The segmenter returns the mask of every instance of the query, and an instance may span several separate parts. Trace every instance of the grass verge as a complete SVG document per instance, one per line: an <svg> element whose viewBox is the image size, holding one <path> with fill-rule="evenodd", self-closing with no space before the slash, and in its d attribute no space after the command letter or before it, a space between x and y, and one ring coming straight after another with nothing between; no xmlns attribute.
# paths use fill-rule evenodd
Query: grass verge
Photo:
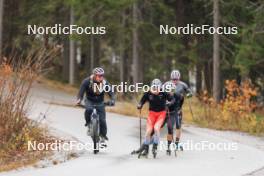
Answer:
<svg viewBox="0 0 264 176"><path fill-rule="evenodd" d="M0 137L0 171L6 171L12 169L34 163L50 153L47 151L39 152L41 151L29 151L27 145L29 141L47 142L53 140L48 134L46 129L40 126L41 119L34 121L28 118L30 110L30 98L29 94L33 83L41 72L43 67L49 60L53 56L55 51L48 51L44 49L31 50L33 51L25 58L13 58L11 57L0 65Z"/></svg>

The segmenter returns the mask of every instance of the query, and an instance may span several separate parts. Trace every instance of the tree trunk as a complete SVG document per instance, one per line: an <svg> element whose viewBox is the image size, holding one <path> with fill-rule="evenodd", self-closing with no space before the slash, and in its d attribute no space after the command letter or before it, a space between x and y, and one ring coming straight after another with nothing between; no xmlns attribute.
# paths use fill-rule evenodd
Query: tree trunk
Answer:
<svg viewBox="0 0 264 176"><path fill-rule="evenodd" d="M125 78L124 77L124 45L125 47L124 36L122 35L120 35L120 46L119 44L120 49L119 47L120 53L120 82L124 82ZM122 15L121 20L122 28L125 29L125 12L123 12Z"/></svg>
<svg viewBox="0 0 264 176"><path fill-rule="evenodd" d="M202 89L202 71L201 73L202 68L200 63L199 62L196 66L197 70L196 71L196 92L197 94L201 93Z"/></svg>
<svg viewBox="0 0 264 176"><path fill-rule="evenodd" d="M3 21L4 7L4 0L0 0L0 61L2 61L2 54L3 40Z"/></svg>
<svg viewBox="0 0 264 176"><path fill-rule="evenodd" d="M64 40L63 44L64 42L63 49L63 73L62 71L63 76L62 74L63 80L64 80L68 82L69 82L69 38L67 37L66 36Z"/></svg>
<svg viewBox="0 0 264 176"><path fill-rule="evenodd" d="M137 23L138 19L137 8L137 2L134 2L133 7L133 23L132 40L133 44L132 53L132 72L133 82L134 84L138 82L139 80L139 66L138 49L138 38Z"/></svg>
<svg viewBox="0 0 264 176"><path fill-rule="evenodd" d="M101 65L100 61L102 56L101 53L101 38L99 37L95 37L96 40L94 40L94 50L95 48L94 53L94 66L97 67L101 67Z"/></svg>
<svg viewBox="0 0 264 176"><path fill-rule="evenodd" d="M70 59L69 74L69 82L72 86L75 82L75 43L71 37L70 42ZM70 18L70 24L74 24L74 12L73 7L71 7Z"/></svg>
<svg viewBox="0 0 264 176"><path fill-rule="evenodd" d="M212 91L212 74L213 76L212 71L212 63L209 61L208 61L204 63L204 71L203 69L205 85L207 90L211 95Z"/></svg>
<svg viewBox="0 0 264 176"><path fill-rule="evenodd" d="M214 34L213 39L213 95L214 99L218 102L220 101L220 64L220 43L219 34ZM213 18L214 26L215 28L219 27L219 0L214 0L213 7L213 12L214 16Z"/></svg>
<svg viewBox="0 0 264 176"><path fill-rule="evenodd" d="M90 70L92 71L94 67L94 37L92 34L90 37Z"/></svg>

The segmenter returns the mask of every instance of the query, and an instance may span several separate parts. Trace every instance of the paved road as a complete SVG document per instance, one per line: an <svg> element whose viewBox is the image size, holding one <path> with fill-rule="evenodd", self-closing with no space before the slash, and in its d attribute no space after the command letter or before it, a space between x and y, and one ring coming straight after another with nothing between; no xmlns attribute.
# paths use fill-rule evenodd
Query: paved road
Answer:
<svg viewBox="0 0 264 176"><path fill-rule="evenodd" d="M139 145L138 132L138 119L111 113L107 113L107 119L109 131L108 135L110 139L107 150L94 156L91 151L87 151L78 158L64 163L45 168L27 168L17 171L13 171L0 174L7 176L55 176L53 175L68 176L97 175L104 176L145 175L163 175L200 176L210 176L215 175L238 176L250 173L253 175L264 175L262 171L257 171L264 166L264 158L263 141L259 141L260 148L254 145L247 145L248 140L256 141L258 138L248 136L244 136L238 133L228 132L221 132L213 130L203 129L186 125L184 127L183 137L182 141L188 148L187 144L199 145L204 142L213 146L217 144L222 145L233 145L237 150L222 151L198 150L187 150L178 153L178 157L167 156L164 151L159 151L157 159L153 159L151 155L146 159L139 159L135 156L128 154ZM48 89L38 85L33 92L33 105L31 117L34 118L48 109L47 118L44 122L50 126L76 138L83 143L92 141L85 135L86 131L84 127L83 110L81 109L55 105L49 105L44 101L54 101L64 103L70 103L74 102L74 97L67 94ZM162 134L162 141L165 141L165 134Z"/></svg>

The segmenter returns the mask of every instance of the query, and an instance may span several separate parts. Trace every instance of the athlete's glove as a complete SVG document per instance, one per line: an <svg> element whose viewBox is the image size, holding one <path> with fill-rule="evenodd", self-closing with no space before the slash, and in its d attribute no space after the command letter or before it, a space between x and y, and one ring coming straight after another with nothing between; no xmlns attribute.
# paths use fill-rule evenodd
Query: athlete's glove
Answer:
<svg viewBox="0 0 264 176"><path fill-rule="evenodd" d="M180 115L182 114L182 110L181 109L177 111L177 114Z"/></svg>
<svg viewBox="0 0 264 176"><path fill-rule="evenodd" d="M138 104L137 107L138 110L141 110L142 109L142 105L140 104Z"/></svg>
<svg viewBox="0 0 264 176"><path fill-rule="evenodd" d="M169 101L167 101L166 104L167 107L171 106L173 103Z"/></svg>
<svg viewBox="0 0 264 176"><path fill-rule="evenodd" d="M82 100L80 99L78 99L75 104L78 106L79 105L80 105Z"/></svg>
<svg viewBox="0 0 264 176"><path fill-rule="evenodd" d="M192 94L191 93L187 93L186 96L187 98L191 98L192 96Z"/></svg>
<svg viewBox="0 0 264 176"><path fill-rule="evenodd" d="M111 100L107 102L106 105L110 106L114 106L115 104L115 100Z"/></svg>

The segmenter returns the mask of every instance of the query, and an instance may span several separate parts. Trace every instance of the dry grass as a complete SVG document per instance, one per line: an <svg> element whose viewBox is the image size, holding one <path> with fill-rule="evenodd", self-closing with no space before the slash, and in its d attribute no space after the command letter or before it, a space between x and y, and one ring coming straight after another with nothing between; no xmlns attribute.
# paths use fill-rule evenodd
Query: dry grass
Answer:
<svg viewBox="0 0 264 176"><path fill-rule="evenodd" d="M107 111L110 112L116 113L129 116L139 117L140 115L139 111L136 107L137 104L136 103L125 101L127 102L117 102L115 106L113 107L106 108ZM148 106L144 106L141 112L141 117L146 118L148 115Z"/></svg>
<svg viewBox="0 0 264 176"><path fill-rule="evenodd" d="M226 96L220 103L216 103L213 98L209 97L206 91L200 98L200 104L199 106L202 111L199 113L197 113L197 117L194 121L202 126L223 130L229 130L249 132L250 133L259 135L264 133L264 120L263 116L255 114L256 107L256 103L254 102L254 98L257 94L257 90L250 82L246 81L239 85L234 80L230 81L227 80L225 88L227 92Z"/></svg>
<svg viewBox="0 0 264 176"><path fill-rule="evenodd" d="M28 119L30 98L29 94L33 83L41 72L44 66L54 54L55 51L48 51L43 49L33 51L25 58L17 58L11 57L0 65L0 137L0 171L12 169L26 164L30 164L41 158L46 153L36 152L31 152L27 150L27 145L28 141L35 141L44 142L51 139L49 138L45 129L41 127L39 121L35 121Z"/></svg>
<svg viewBox="0 0 264 176"><path fill-rule="evenodd" d="M37 82L50 88L55 90L59 90L67 93L72 95L76 95L78 91L78 88L74 86L69 85L69 84L64 83L53 80L48 79L42 76L40 76L37 80Z"/></svg>

